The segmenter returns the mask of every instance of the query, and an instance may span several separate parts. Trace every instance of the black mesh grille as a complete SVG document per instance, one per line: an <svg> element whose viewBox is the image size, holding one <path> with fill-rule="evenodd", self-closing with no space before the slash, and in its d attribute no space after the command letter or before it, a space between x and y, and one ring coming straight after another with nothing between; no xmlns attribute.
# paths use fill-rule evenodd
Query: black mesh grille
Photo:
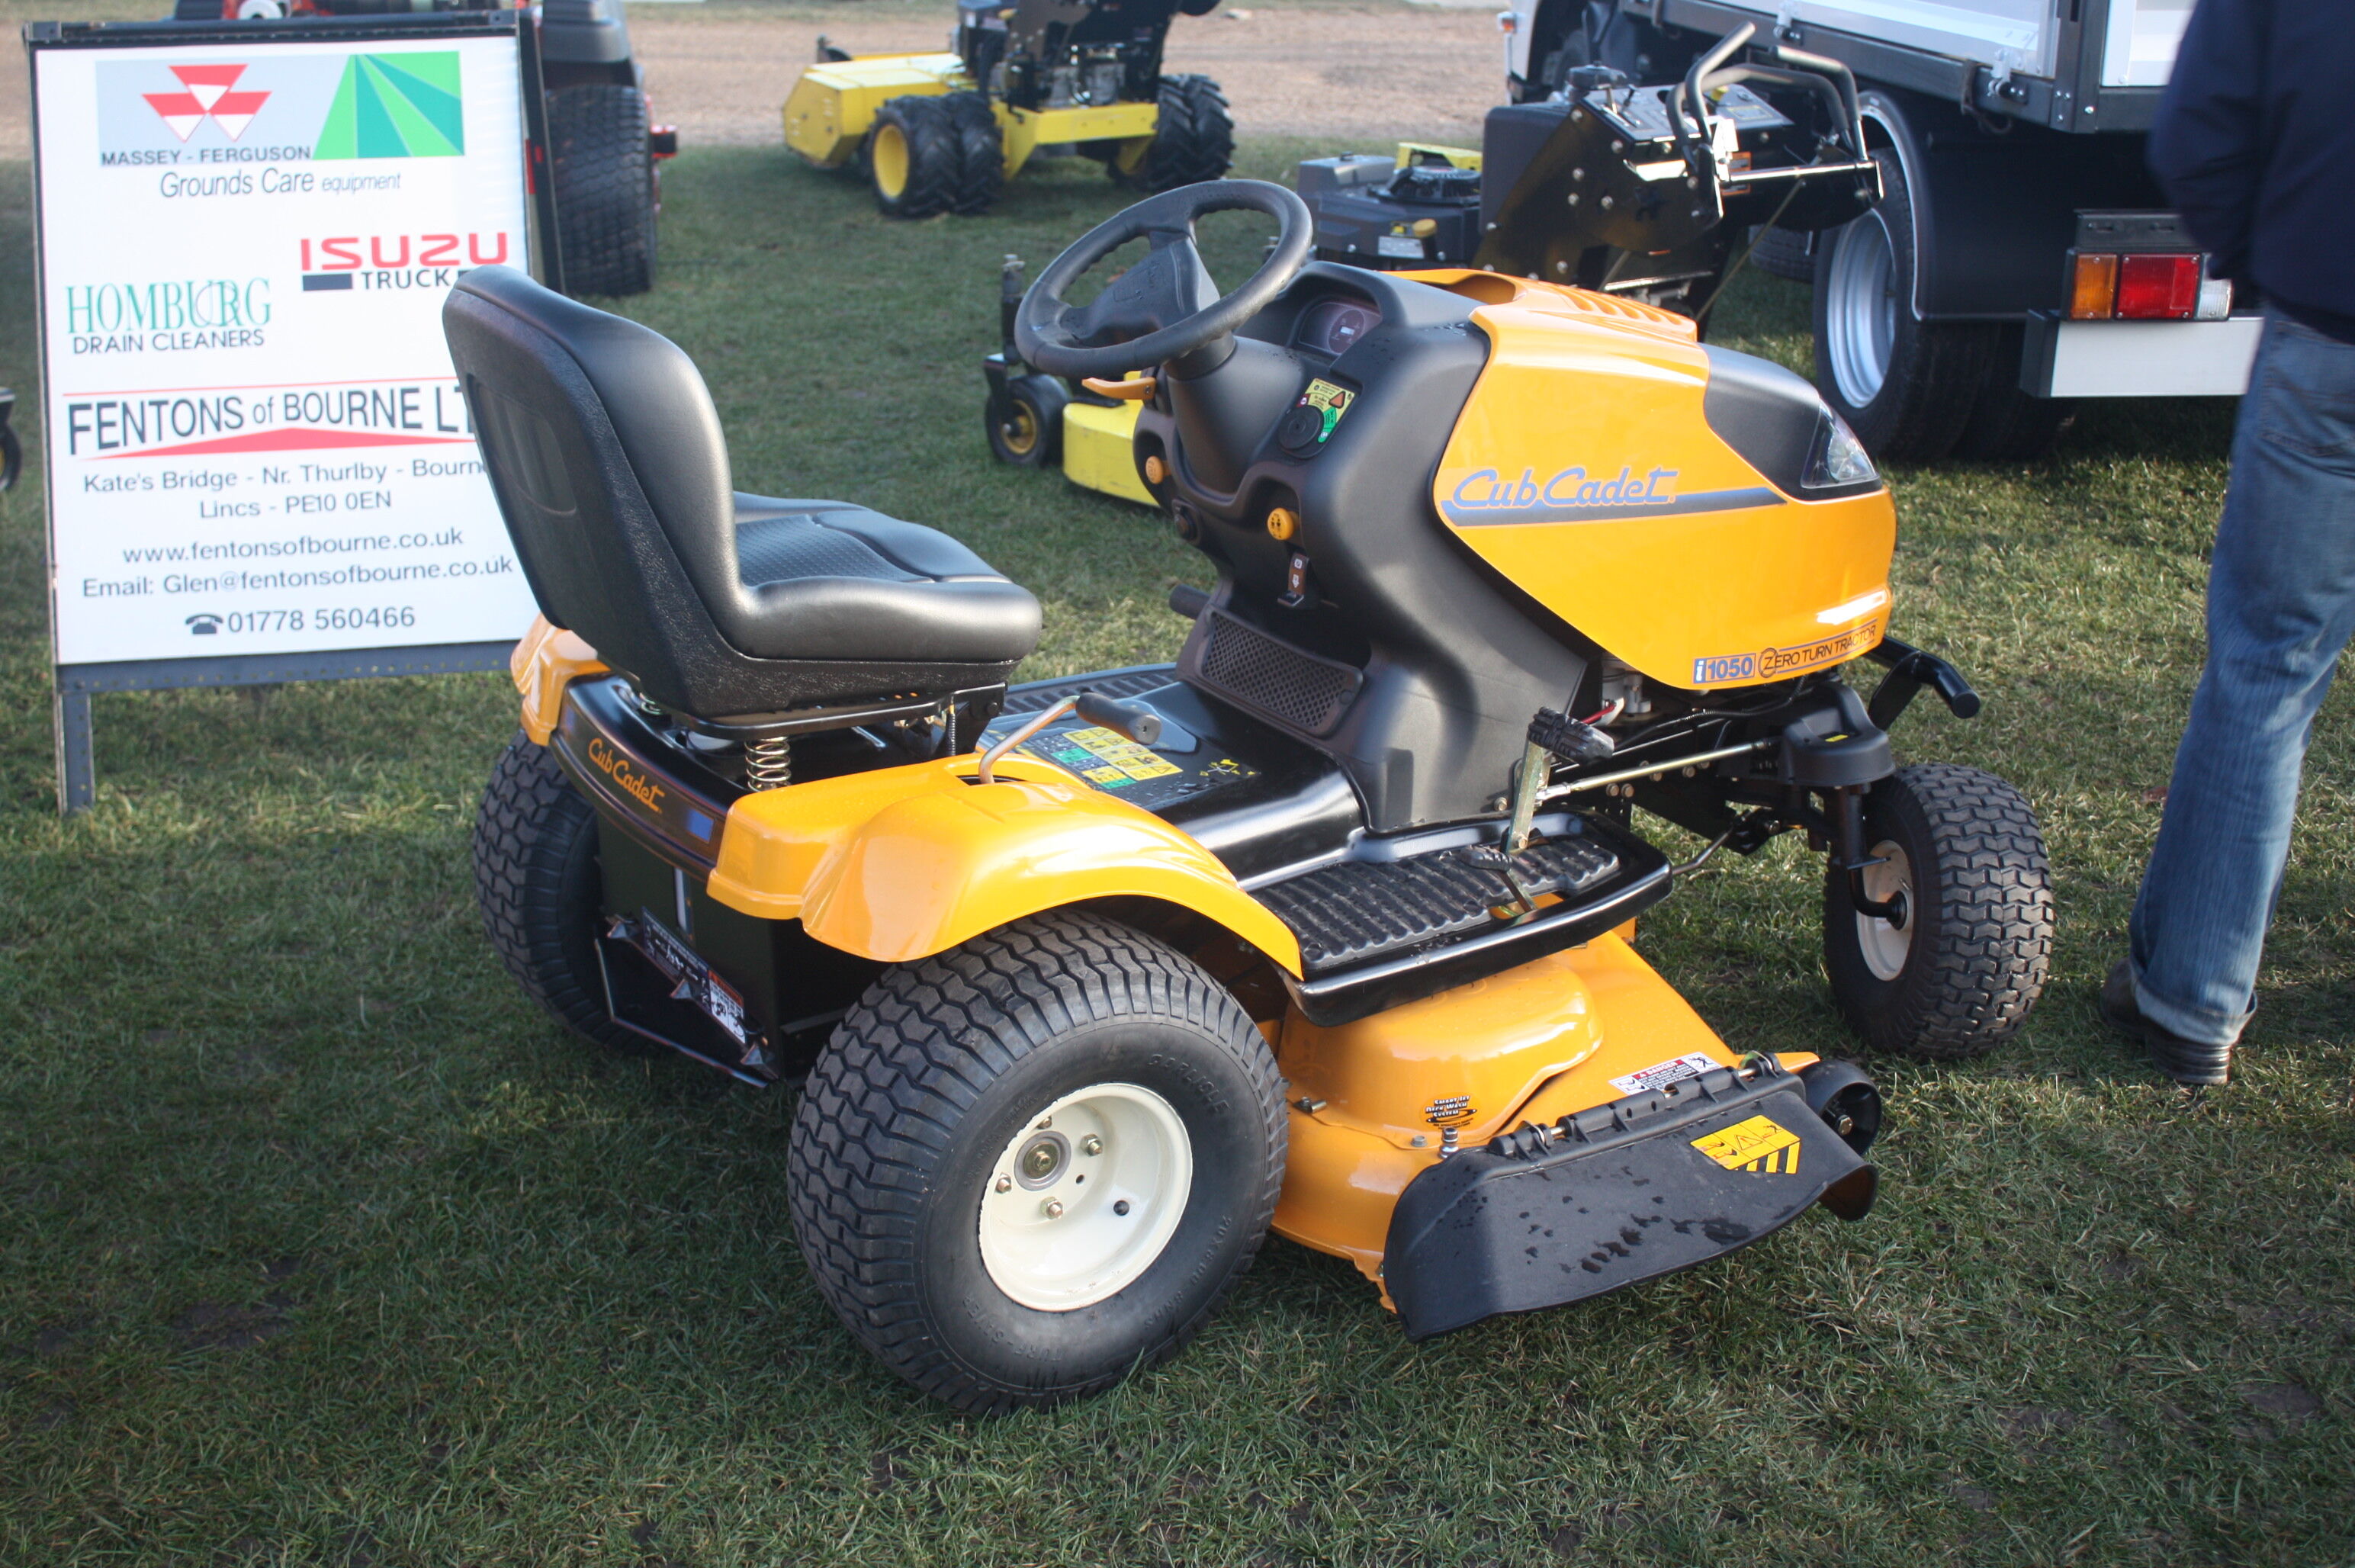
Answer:
<svg viewBox="0 0 2355 1568"><path fill-rule="evenodd" d="M1362 683L1362 673L1352 667L1311 655L1256 630L1241 621L1216 610L1206 612L1207 638L1199 667L1205 681L1218 690L1296 730L1314 736L1328 733L1340 720Z"/></svg>
<svg viewBox="0 0 2355 1568"><path fill-rule="evenodd" d="M1255 896L1292 929L1301 943L1304 972L1310 976L1400 953L1409 948L1490 926L1493 908L1512 905L1513 898L1501 873L1468 864L1451 851L1436 851L1403 860L1388 862L1354 861L1326 867L1256 891ZM1562 837L1534 845L1514 859L1520 885L1532 895L1552 892L1574 898L1618 872L1620 860L1611 849L1585 837Z"/></svg>
<svg viewBox="0 0 2355 1568"><path fill-rule="evenodd" d="M744 522L736 530L741 579L748 587L809 577L864 578L902 581L918 581L916 575L892 564L858 538L820 523L809 514L788 514Z"/></svg>

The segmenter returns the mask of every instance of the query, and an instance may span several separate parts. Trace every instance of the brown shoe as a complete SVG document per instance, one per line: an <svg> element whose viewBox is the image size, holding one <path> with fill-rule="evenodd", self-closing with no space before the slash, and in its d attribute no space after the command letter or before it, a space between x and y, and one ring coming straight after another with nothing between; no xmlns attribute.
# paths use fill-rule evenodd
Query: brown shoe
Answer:
<svg viewBox="0 0 2355 1568"><path fill-rule="evenodd" d="M2152 1022L2141 1012L2136 997L2129 960L2120 960L2113 966L2100 994L2099 1009L2102 1019L2115 1029L2142 1041L2152 1063L2173 1081L2188 1086L2219 1086L2228 1083L2233 1045L2216 1045L2185 1040Z"/></svg>

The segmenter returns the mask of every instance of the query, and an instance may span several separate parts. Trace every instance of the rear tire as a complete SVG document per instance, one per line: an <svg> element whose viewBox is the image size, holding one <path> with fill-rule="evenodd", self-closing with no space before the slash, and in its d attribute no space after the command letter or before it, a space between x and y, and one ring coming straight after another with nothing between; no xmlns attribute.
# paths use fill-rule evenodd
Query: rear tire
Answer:
<svg viewBox="0 0 2355 1568"><path fill-rule="evenodd" d="M1951 454L1959 458L2005 462L2030 462L2046 455L2075 416L2075 404L2069 400L2033 397L2019 387L2025 332L2023 325L2007 323L1994 329L1987 376Z"/></svg>
<svg viewBox="0 0 2355 1568"><path fill-rule="evenodd" d="M1092 915L1062 911L1006 926L934 957L888 970L843 1022L812 1072L796 1111L789 1151L789 1202L804 1254L819 1290L859 1342L914 1386L961 1409L982 1412L1049 1405L1095 1393L1175 1354L1199 1329L1254 1255L1271 1221L1285 1159L1286 1116L1274 1061L1261 1033L1231 996L1189 959L1140 933Z"/></svg>
<svg viewBox="0 0 2355 1568"><path fill-rule="evenodd" d="M961 215L977 215L986 211L1001 195L1004 183L1004 152L1002 133L986 94L972 91L951 94L942 101L946 106L956 136L959 173L952 210Z"/></svg>
<svg viewBox="0 0 2355 1568"><path fill-rule="evenodd" d="M1051 377L1034 375L1014 379L992 392L984 413L993 455L1001 463L1026 468L1050 468L1060 462L1063 411L1070 399L1062 384Z"/></svg>
<svg viewBox="0 0 2355 1568"><path fill-rule="evenodd" d="M1950 1061L1982 1055L2007 1041L2022 1026L2045 984L2051 944L2052 901L2046 849L2031 807L2007 781L1981 770L1949 764L1910 765L1872 786L1864 806L1867 851L1884 860L1864 873L1866 897L1880 901L1902 891L1908 904L1903 926L1857 912L1845 872L1828 868L1823 925L1827 968L1835 1001L1851 1027L1872 1047L1923 1060Z"/></svg>
<svg viewBox="0 0 2355 1568"><path fill-rule="evenodd" d="M478 903L491 944L525 992L569 1030L625 1055L655 1055L662 1049L617 1025L609 1014L595 946L602 915L602 878L595 813L556 763L549 750L518 732L496 764L479 808L472 846Z"/></svg>
<svg viewBox="0 0 2355 1568"><path fill-rule="evenodd" d="M1141 164L1132 173L1123 174L1117 160L1106 165L1113 179L1140 192L1159 193L1186 185L1224 178L1231 167L1234 147L1233 124L1227 101L1217 83L1206 75L1184 74L1160 78L1155 137Z"/></svg>
<svg viewBox="0 0 2355 1568"><path fill-rule="evenodd" d="M887 101L876 112L867 141L864 161L879 208L886 217L912 219L930 218L951 209L964 173L957 130L942 99L921 96L904 96Z"/></svg>
<svg viewBox="0 0 2355 1568"><path fill-rule="evenodd" d="M588 83L560 89L547 95L549 160L566 290L575 295L628 295L647 292L653 285L657 244L655 177L645 96L633 87L615 83Z"/></svg>
<svg viewBox="0 0 2355 1568"><path fill-rule="evenodd" d="M1852 222L1817 236L1814 278L1815 381L1823 397L1844 418L1875 457L1886 461L1933 461L1951 452L1976 407L1987 375L1991 338L1978 323L1924 323L1912 312L1915 281L1913 214L1901 161L1891 149L1880 148L1873 155L1881 168L1885 194L1878 205Z"/></svg>

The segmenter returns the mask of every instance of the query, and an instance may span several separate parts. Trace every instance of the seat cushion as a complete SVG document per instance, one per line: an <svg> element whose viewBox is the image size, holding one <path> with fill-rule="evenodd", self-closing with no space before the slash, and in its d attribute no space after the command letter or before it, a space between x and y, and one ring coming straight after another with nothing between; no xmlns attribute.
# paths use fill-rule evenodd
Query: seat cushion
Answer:
<svg viewBox="0 0 2355 1568"><path fill-rule="evenodd" d="M1038 602L962 544L940 531L837 501L779 499L738 494L734 497L738 567L747 601L736 614L721 614L722 630L741 651L756 657L803 660L1001 663L1024 657L1035 647L1041 620Z"/></svg>

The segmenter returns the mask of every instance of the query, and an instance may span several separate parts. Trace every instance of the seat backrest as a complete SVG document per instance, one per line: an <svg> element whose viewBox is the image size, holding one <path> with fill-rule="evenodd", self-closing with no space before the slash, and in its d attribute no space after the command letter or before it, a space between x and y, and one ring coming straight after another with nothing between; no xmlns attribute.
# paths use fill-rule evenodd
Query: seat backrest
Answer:
<svg viewBox="0 0 2355 1568"><path fill-rule="evenodd" d="M469 272L453 286L442 313L445 335L476 429L482 456L526 576L547 619L581 635L656 702L694 712L697 671L741 659L715 625L712 609L741 600L729 458L716 411L702 379L686 352L650 328L564 298L510 268L488 267Z"/></svg>

